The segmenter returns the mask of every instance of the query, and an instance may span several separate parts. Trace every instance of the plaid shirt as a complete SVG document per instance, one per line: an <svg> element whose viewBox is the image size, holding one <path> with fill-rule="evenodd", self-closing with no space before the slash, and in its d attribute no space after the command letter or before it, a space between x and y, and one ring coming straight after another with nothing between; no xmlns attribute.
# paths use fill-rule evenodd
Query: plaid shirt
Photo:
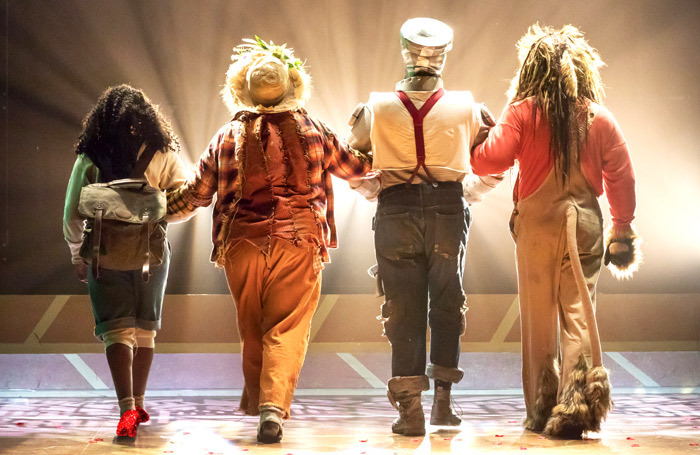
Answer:
<svg viewBox="0 0 700 455"><path fill-rule="evenodd" d="M213 248L211 260L219 265L223 265L225 253L224 224L230 221L235 214L241 191L237 156L244 147L246 124L262 114L241 111L216 133L196 166L195 173L186 184L168 196L168 213L177 216L186 216L195 212L197 208L210 205L217 193L213 214L212 236ZM331 174L346 180L360 179L371 170L371 157L349 148L331 129L321 122L313 119L301 108L290 113L296 123L300 141L308 151L305 155L308 165L309 189L308 200L321 227L320 252L324 262L330 261L327 249L337 247Z"/></svg>

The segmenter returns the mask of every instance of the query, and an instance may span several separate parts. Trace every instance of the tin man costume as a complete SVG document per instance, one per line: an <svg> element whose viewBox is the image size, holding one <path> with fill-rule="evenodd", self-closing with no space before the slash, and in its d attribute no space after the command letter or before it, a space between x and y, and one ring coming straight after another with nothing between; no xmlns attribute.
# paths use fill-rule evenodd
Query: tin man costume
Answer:
<svg viewBox="0 0 700 455"><path fill-rule="evenodd" d="M437 19L415 18L407 21L400 27L401 47L406 71L405 78L396 84L396 92L371 93L368 103L357 107L351 119L350 145L360 150L371 150L373 154L373 169L380 172L380 177L350 184L368 199L379 198L374 224L377 268L386 298L381 310L385 333L392 345L392 377L388 382L388 397L400 414L392 426L392 432L405 435L425 435L425 421L420 394L429 389L429 377L436 381L430 424L456 426L462 422L451 407L451 386L462 379L463 371L458 366L461 336L465 328L466 297L463 288L465 255L471 216L468 204L479 200L501 180L496 177L478 177L471 173L469 153L481 125L481 109L469 91L445 91L441 75L447 53L452 47L453 33L451 28ZM426 366L426 322L430 327L430 363Z"/></svg>

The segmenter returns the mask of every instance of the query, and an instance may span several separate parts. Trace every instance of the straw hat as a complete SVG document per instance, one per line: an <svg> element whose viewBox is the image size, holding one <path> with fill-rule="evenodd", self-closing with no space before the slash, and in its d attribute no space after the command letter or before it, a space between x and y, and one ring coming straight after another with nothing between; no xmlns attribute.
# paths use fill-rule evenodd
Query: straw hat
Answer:
<svg viewBox="0 0 700 455"><path fill-rule="evenodd" d="M236 47L227 74L226 84L222 92L223 99L232 114L242 110L250 110L260 112L280 112L301 107L309 97L311 81L303 66L302 62L294 57L291 49L287 49L285 45L277 46L270 41L269 45L256 36L256 40L244 40L245 44Z"/></svg>

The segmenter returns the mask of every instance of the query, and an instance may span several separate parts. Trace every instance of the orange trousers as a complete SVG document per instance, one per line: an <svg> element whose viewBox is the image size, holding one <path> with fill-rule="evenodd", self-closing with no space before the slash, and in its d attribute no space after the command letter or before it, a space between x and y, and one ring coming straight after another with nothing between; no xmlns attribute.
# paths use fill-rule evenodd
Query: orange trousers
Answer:
<svg viewBox="0 0 700 455"><path fill-rule="evenodd" d="M241 398L240 409L249 415L258 415L260 406L274 406L284 411L284 418L289 418L290 407L300 371L307 351L311 320L319 301L321 286L321 274L318 247L298 247L285 240L272 238L269 253L265 253L248 241L242 240L231 245L226 254L225 270L229 287L237 309L238 328L242 343L242 366L245 382Z"/></svg>

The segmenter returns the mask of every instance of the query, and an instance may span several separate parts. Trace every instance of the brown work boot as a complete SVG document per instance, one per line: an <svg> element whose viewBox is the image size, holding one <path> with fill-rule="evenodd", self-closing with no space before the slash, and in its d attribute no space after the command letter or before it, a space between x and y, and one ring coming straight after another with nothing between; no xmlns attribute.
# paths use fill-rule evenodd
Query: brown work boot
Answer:
<svg viewBox="0 0 700 455"><path fill-rule="evenodd" d="M391 403L399 412L399 417L392 423L392 432L408 436L420 436L425 435L425 418L421 401L421 392L429 389L429 382L427 376L408 376L406 377L395 377L390 379L388 383L388 396Z"/></svg>
<svg viewBox="0 0 700 455"><path fill-rule="evenodd" d="M461 423L461 418L455 414L451 404L451 391L452 390L437 386L435 390L431 413L430 424L437 426L459 426Z"/></svg>

